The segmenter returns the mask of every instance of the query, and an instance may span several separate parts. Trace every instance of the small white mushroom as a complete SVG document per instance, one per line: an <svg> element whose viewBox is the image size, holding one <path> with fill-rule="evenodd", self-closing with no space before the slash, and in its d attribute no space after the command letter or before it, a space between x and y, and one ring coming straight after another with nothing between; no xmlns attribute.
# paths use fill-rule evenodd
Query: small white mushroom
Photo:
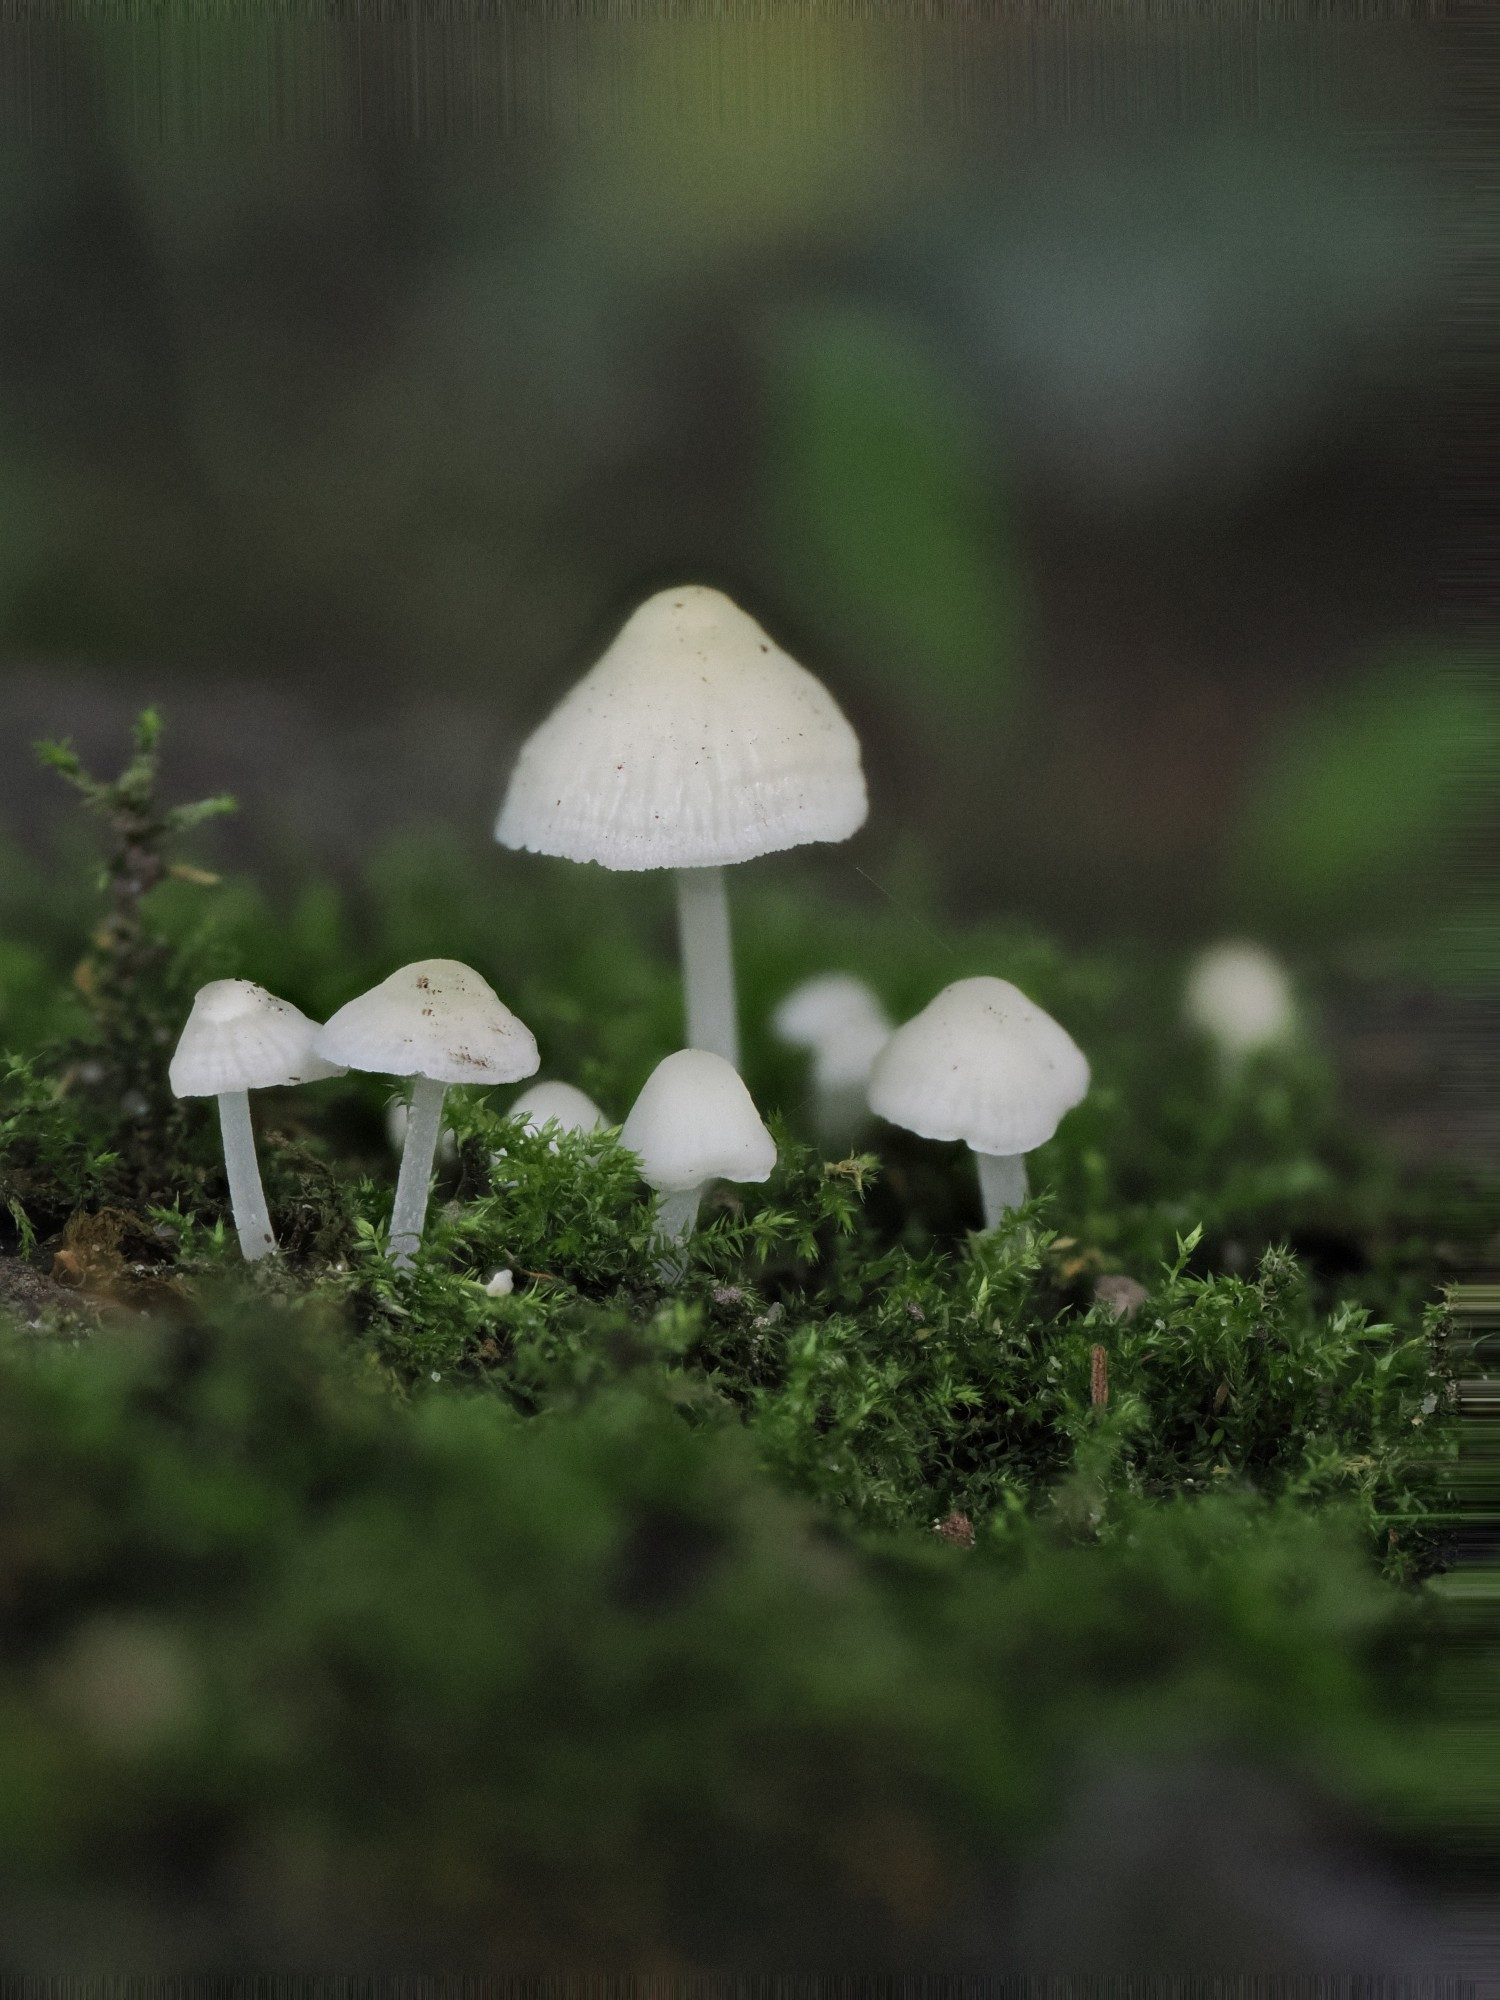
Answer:
<svg viewBox="0 0 1500 2000"><path fill-rule="evenodd" d="M689 584L658 593L638 608L592 670L569 692L523 746L495 830L502 844L624 871L675 868L688 1042L739 1066L738 1030L724 867L808 842L847 840L864 822L868 807L858 741L830 693L724 594Z"/></svg>
<svg viewBox="0 0 1500 2000"><path fill-rule="evenodd" d="M289 1086L343 1074L342 1066L319 1058L312 1050L317 1024L255 983L239 978L214 981L199 989L169 1066L169 1083L176 1097L213 1096L217 1098L232 1213L245 1260L255 1261L276 1249L258 1164L248 1100L249 1090Z"/></svg>
<svg viewBox="0 0 1500 2000"><path fill-rule="evenodd" d="M985 1226L994 1227L1006 1210L1019 1205L1028 1193L1024 1155L1052 1136L1063 1114L1086 1095L1090 1078L1088 1062L1063 1028L1008 981L982 976L952 982L921 1012L893 1033L873 1064L868 1093L870 1108L888 1121L930 1139L965 1141L976 1155Z"/></svg>
<svg viewBox="0 0 1500 2000"><path fill-rule="evenodd" d="M704 1187L714 1179L759 1183L767 1179L776 1164L776 1147L738 1073L723 1057L690 1047L664 1058L646 1081L621 1130L621 1144L639 1157L643 1179L661 1195L657 1231L668 1252L661 1261L662 1275L670 1280L681 1274L682 1248L692 1236Z"/></svg>
<svg viewBox="0 0 1500 2000"><path fill-rule="evenodd" d="M1215 1043L1227 1064L1235 1065L1257 1050L1291 1039L1297 1025L1297 1009L1290 978L1281 963L1265 948L1249 942L1231 941L1206 949L1192 962L1186 983L1183 1002L1186 1019Z"/></svg>
<svg viewBox="0 0 1500 2000"><path fill-rule="evenodd" d="M390 1256L400 1268L410 1265L422 1234L446 1088L454 1084L492 1084L517 1081L535 1072L540 1058L531 1030L506 1008L479 974L455 960L432 959L407 965L338 1010L315 1038L316 1053L348 1067L412 1079L411 1108L391 1219Z"/></svg>
<svg viewBox="0 0 1500 2000"><path fill-rule="evenodd" d="M868 1115L866 1089L873 1061L894 1027L876 995L866 983L848 974L828 974L804 982L783 998L772 1015L772 1030L783 1043L811 1051L815 1125L821 1140L842 1143L852 1138Z"/></svg>
<svg viewBox="0 0 1500 2000"><path fill-rule="evenodd" d="M1115 1318L1128 1320L1134 1317L1149 1296L1147 1288L1128 1274L1109 1273L1100 1276L1094 1283L1094 1296Z"/></svg>
<svg viewBox="0 0 1500 2000"><path fill-rule="evenodd" d="M574 1131L592 1133L606 1129L607 1121L602 1111L585 1093L574 1086L561 1081L543 1081L531 1085L516 1098L508 1109L507 1116L537 1133L552 1122L563 1132ZM557 1151L555 1139L551 1150Z"/></svg>

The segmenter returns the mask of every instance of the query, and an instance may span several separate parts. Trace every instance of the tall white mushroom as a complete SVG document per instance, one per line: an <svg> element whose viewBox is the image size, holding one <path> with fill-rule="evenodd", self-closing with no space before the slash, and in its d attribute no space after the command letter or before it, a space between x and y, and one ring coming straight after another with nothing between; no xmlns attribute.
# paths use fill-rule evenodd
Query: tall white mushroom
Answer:
<svg viewBox="0 0 1500 2000"><path fill-rule="evenodd" d="M864 823L868 807L857 738L829 692L724 594L689 584L658 593L639 607L591 671L569 692L523 746L496 824L496 839L509 846L627 871L676 869L688 1043L739 1065L738 1031L724 867L806 842L845 840Z"/></svg>
<svg viewBox="0 0 1500 2000"><path fill-rule="evenodd" d="M562 1081L542 1081L529 1086L509 1106L507 1116L520 1122L530 1130L539 1132L549 1123L555 1123L560 1131L592 1133L606 1129L607 1121L602 1111L581 1089Z"/></svg>
<svg viewBox="0 0 1500 2000"><path fill-rule="evenodd" d="M666 1057L647 1079L621 1130L620 1143L639 1157L643 1177L662 1197L657 1231L669 1251L660 1264L665 1277L679 1275L683 1261L681 1250L693 1233L704 1187L715 1178L746 1182L763 1182L776 1166L776 1147L737 1071L722 1056L690 1047Z"/></svg>
<svg viewBox="0 0 1500 2000"><path fill-rule="evenodd" d="M1226 1063L1233 1066L1257 1050L1291 1039L1297 1024L1297 1009L1290 978L1279 960L1264 948L1251 942L1228 941L1204 950L1191 964L1182 1001L1187 1020L1214 1041Z"/></svg>
<svg viewBox="0 0 1500 2000"><path fill-rule="evenodd" d="M1063 1114L1085 1096L1091 1079L1087 1060L1063 1028L1008 981L984 976L955 981L891 1036L873 1063L868 1092L870 1106L880 1117L930 1139L965 1141L976 1155L985 1225L992 1228L1006 1210L1022 1203L1028 1190L1024 1155L1052 1136Z"/></svg>
<svg viewBox="0 0 1500 2000"><path fill-rule="evenodd" d="M531 1030L510 1012L478 973L455 960L431 959L407 965L338 1010L315 1038L315 1052L346 1067L412 1079L412 1099L391 1221L390 1256L399 1267L409 1266L421 1238L447 1086L455 1084L488 1085L516 1081L535 1072L540 1058Z"/></svg>
<svg viewBox="0 0 1500 2000"><path fill-rule="evenodd" d="M811 1051L815 1123L821 1139L842 1142L857 1132L867 1113L866 1089L873 1061L894 1028L877 996L866 983L848 974L827 974L806 981L784 997L772 1014L772 1030L783 1043Z"/></svg>
<svg viewBox="0 0 1500 2000"><path fill-rule="evenodd" d="M252 1262L273 1252L276 1246L259 1169L248 1099L249 1090L289 1086L343 1074L341 1066L318 1058L312 1048L318 1026L293 1006L246 979L213 980L198 991L169 1066L169 1085L177 1097L212 1096L217 1098L232 1213L244 1258Z"/></svg>

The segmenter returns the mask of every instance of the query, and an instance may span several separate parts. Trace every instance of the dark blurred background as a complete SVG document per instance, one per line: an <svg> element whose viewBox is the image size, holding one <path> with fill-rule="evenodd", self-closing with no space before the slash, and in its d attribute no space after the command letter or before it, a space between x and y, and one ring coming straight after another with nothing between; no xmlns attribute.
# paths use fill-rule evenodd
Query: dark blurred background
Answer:
<svg viewBox="0 0 1500 2000"><path fill-rule="evenodd" d="M1455 219L1475 139L1454 78L1463 53L1416 9L1171 11L1106 25L809 8L746 17L607 9L329 14L320 26L90 8L11 19L0 47L0 835L40 858L68 805L29 755L35 736L66 734L107 767L146 698L165 708L173 792L235 791L219 854L275 878L354 867L378 844L441 821L484 845L516 746L644 593L683 579L725 586L832 686L864 738L873 799L867 832L816 865L852 897L922 863L943 912L1014 910L1074 939L1130 934L1172 945L1246 929L1342 978L1345 1035L1420 1151L1478 1146L1469 1051L1492 1012L1494 823L1483 777L1500 749L1500 697L1456 586L1468 524L1446 499L1464 427L1463 300L1473 275ZM1444 1103L1470 1106L1467 1137L1431 1125L1438 1071Z"/></svg>
<svg viewBox="0 0 1500 2000"><path fill-rule="evenodd" d="M1354 1106L1415 1158L1495 1162L1497 681L1474 601L1484 530L1461 487L1484 450L1471 416L1488 365L1474 321L1487 255L1472 193L1498 163L1460 24L1422 6L1159 5L1111 9L846 6L425 6L12 5L0 29L0 942L68 841L74 807L31 755L34 738L71 736L96 769L116 768L143 702L165 710L169 797L233 790L243 806L204 846L281 890L442 826L491 865L490 825L517 745L645 593L688 579L728 588L832 687L862 734L871 781L871 824L850 846L777 864L874 909L892 895L922 924L1014 911L1068 940L1146 939L1165 952L1248 931L1311 974ZM1109 1964L1122 1918L1222 1932L1250 1880L1270 1948L1299 1965L1397 1958L1425 1943L1404 1903L1234 1772L1102 1773L1021 1902L1022 1924ZM1482 1977L1494 1951L1465 1935L1451 1949Z"/></svg>

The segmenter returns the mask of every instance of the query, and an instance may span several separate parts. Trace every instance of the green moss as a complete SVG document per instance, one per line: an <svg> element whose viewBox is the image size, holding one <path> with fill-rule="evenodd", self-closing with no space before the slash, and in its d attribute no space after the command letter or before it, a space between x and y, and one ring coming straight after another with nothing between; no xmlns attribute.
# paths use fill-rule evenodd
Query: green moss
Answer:
<svg viewBox="0 0 1500 2000"><path fill-rule="evenodd" d="M443 1176L415 1272L393 1273L382 1250L393 1172L382 1123L392 1084L369 1076L256 1099L265 1177L284 1256L251 1289L336 1310L396 1385L467 1382L529 1414L587 1393L606 1353L640 1349L747 1425L764 1460L790 1485L872 1526L927 1521L956 1508L981 1520L1089 1484L1088 1519L1129 1498L1236 1489L1353 1498L1387 1564L1405 1574L1434 1560L1447 1396L1423 1322L1442 1278L1437 1223L1462 1230L1463 1210L1440 1180L1410 1183L1348 1129L1324 1063L1304 1045L1228 1074L1176 1024L1176 969L1117 955L1064 955L1043 939L1001 930L955 935L936 974L932 939L898 914L882 929L813 891L794 899L773 879L739 898L751 1081L777 1129L780 1164L764 1188L720 1189L706 1204L684 1283L664 1293L650 1246L651 1212L630 1160L612 1139L527 1134L484 1093L449 1094L461 1160ZM577 1077L617 1116L678 1032L674 969L652 950L665 916L649 884L505 857L484 871L436 846L383 863L353 900L315 883L282 920L247 885L155 891L159 954L196 978L238 970L318 1012L405 959L439 949L476 961L537 1030L548 1073ZM1039 1197L1007 1233L977 1238L972 1162L962 1150L871 1130L877 1151L830 1163L797 1135L804 1110L795 1062L764 1036L770 1002L796 978L831 962L870 974L899 1013L944 979L986 964L1013 977L1068 1023L1092 1056L1095 1088L1032 1162ZM74 1209L125 1208L163 1277L190 1294L206 1277L245 1282L224 1210L211 1107L185 1106L145 1202L121 1162L128 1145L45 1047L14 1063L0 1094L0 1189L27 1242L56 1241ZM1125 1270L1151 1290L1135 1319L1116 1322L1093 1293L1100 1274ZM1102 1412L1089 1403L1093 1347L1106 1349L1110 1395ZM508 1298L484 1289L496 1269L514 1274Z"/></svg>
<svg viewBox="0 0 1500 2000"><path fill-rule="evenodd" d="M1422 1580L1444 1560L1455 1443L1435 1305L1447 1270L1486 1229L1480 1182L1404 1174L1351 1129L1323 1058L1301 1045L1227 1074L1177 1021L1181 967L1123 952L1070 953L1010 926L935 932L909 884L876 913L772 863L735 890L749 1081L779 1140L770 1181L711 1193L680 1284L660 1282L649 1198L615 1138L523 1131L486 1092L449 1094L458 1159L440 1173L423 1248L406 1273L384 1256L394 1169L383 1132L390 1082L361 1076L256 1098L261 1158L282 1256L247 1270L228 1228L211 1106L186 1105L158 1128L79 1073L112 1031L78 1031L77 938L38 919L0 953L0 1024L17 1032L0 1084L0 1192L16 1249L106 1303L98 1332L9 1337L0 1400L0 1898L210 1895L266 1926L452 1926L549 1962L673 1963L765 1943L919 1940L960 1917L986 1871L1038 1840L1068 1775L1098 1756L1199 1745L1249 1749L1385 1813L1442 1818L1446 1739L1417 1725ZM320 1016L403 961L436 953L473 962L538 1033L546 1074L579 1082L616 1118L681 1031L666 898L657 882L412 842L351 891L305 881L282 908L249 885L160 881L140 915L154 939L124 1045L164 1088L167 998L210 976L249 975ZM809 1144L803 1071L765 1032L770 1005L800 977L837 966L869 977L898 1017L965 972L1003 972L1059 1017L1091 1056L1095 1088L1032 1162L1036 1198L1002 1230L980 1237L971 1159L882 1128L833 1161ZM1109 1272L1141 1280L1145 1302L1116 1319L1094 1291Z"/></svg>
<svg viewBox="0 0 1500 2000"><path fill-rule="evenodd" d="M105 1338L84 1356L33 1342L0 1355L0 1476L8 1621L0 1673L0 1877L13 1895L45 1895L60 1883L149 1899L191 1892L280 1934L315 1920L343 1937L425 1922L554 1962L711 1960L768 1937L789 1951L891 1950L960 1916L986 1876L1043 1837L1069 1774L1101 1755L1215 1745L1274 1759L1358 1797L1378 1770L1389 1809L1406 1696L1389 1662L1408 1616L1360 1562L1342 1521L1222 1494L1192 1506L1127 1505L1112 1536L1084 1547L1056 1519L1017 1523L968 1552L915 1533L859 1537L758 1471L753 1435L711 1414L685 1424L672 1375L645 1341L564 1418L528 1423L497 1398L439 1393L404 1411L339 1338L307 1317L225 1301L155 1335Z"/></svg>

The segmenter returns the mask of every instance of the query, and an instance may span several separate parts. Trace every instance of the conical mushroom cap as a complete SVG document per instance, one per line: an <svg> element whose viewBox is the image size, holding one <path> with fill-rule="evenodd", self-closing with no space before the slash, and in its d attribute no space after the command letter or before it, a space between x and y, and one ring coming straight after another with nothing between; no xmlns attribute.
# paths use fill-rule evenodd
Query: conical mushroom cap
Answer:
<svg viewBox="0 0 1500 2000"><path fill-rule="evenodd" d="M1063 1114L1085 1096L1090 1080L1089 1063L1063 1028L1008 981L983 976L955 981L891 1036L874 1061L868 1092L870 1107L880 1117L930 1139L965 1141L974 1151L1003 1156L1026 1153L1052 1136Z"/></svg>
<svg viewBox="0 0 1500 2000"><path fill-rule="evenodd" d="M1267 950L1250 942L1226 942L1203 951L1191 967L1184 996L1184 1011L1189 1021L1207 1034L1231 1055L1244 1055L1292 1036L1298 1014L1290 980L1282 964Z"/></svg>
<svg viewBox="0 0 1500 2000"><path fill-rule="evenodd" d="M197 994L168 1069L170 1087L177 1097L207 1096L299 1084L342 1074L342 1068L313 1054L317 1025L294 1006L246 979L223 979L207 983Z"/></svg>
<svg viewBox="0 0 1500 2000"><path fill-rule="evenodd" d="M316 1036L317 1053L352 1068L397 1076L420 1076L446 1084L490 1085L518 1080L535 1072L540 1057L531 1031L504 1006L481 975L455 960L431 959L404 966L373 988L342 1006Z"/></svg>
<svg viewBox="0 0 1500 2000"><path fill-rule="evenodd" d="M733 864L806 842L845 840L863 824L868 808L858 740L823 684L775 645L757 623L720 592L701 586L684 586L654 595L635 612L599 661L523 745L495 831L502 844L624 871Z"/></svg>
<svg viewBox="0 0 1500 2000"><path fill-rule="evenodd" d="M717 1178L756 1183L765 1180L776 1165L776 1147L738 1073L724 1058L706 1051L685 1048L664 1059L651 1074L626 1119L621 1132L621 1144L640 1158L643 1178L660 1192L684 1192Z"/></svg>
<svg viewBox="0 0 1500 2000"><path fill-rule="evenodd" d="M544 1081L529 1086L509 1105L507 1116L521 1121L533 1130L538 1131L553 1121L564 1131L596 1132L605 1129L607 1122L602 1111L584 1092L563 1081Z"/></svg>

